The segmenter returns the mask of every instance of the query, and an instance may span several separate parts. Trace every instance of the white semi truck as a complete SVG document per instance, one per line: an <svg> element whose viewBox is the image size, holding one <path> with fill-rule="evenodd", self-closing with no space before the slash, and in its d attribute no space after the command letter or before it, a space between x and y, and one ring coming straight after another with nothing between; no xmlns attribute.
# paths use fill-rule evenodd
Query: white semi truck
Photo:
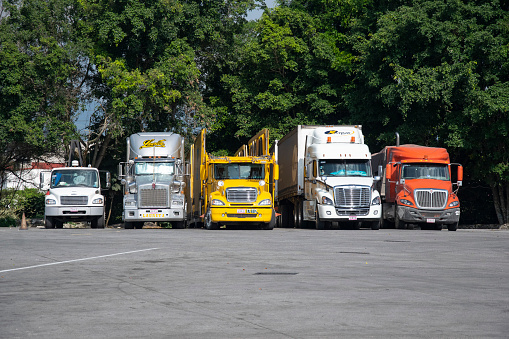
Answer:
<svg viewBox="0 0 509 339"><path fill-rule="evenodd" d="M119 177L123 185L123 220L125 229L142 228L145 222L170 222L173 228L186 228L186 201L184 191L185 187L184 172L185 165L184 160L184 139L181 135L169 132L145 132L131 135L127 140L127 161L119 164Z"/></svg>
<svg viewBox="0 0 509 339"><path fill-rule="evenodd" d="M361 126L309 126L299 125L274 145L281 176L277 182L276 199L279 215L279 227L302 227L313 224L318 230L330 227L333 222L348 222L353 228L366 227L379 230L381 222L381 202L379 192L374 189L374 182L381 179L372 175L370 162L371 154L368 147L364 142Z"/></svg>
<svg viewBox="0 0 509 339"><path fill-rule="evenodd" d="M55 168L50 171L43 171L40 175L40 189L46 190L45 203L45 228L63 228L64 222L90 222L91 228L105 228L105 198L101 193L101 179L100 172L105 172L105 188L110 188L110 173L106 171L100 171L96 168L84 166L79 142L72 140L69 155L69 159L66 167L61 167ZM78 155L78 159L74 159L75 151ZM49 181L47 175L50 174Z"/></svg>

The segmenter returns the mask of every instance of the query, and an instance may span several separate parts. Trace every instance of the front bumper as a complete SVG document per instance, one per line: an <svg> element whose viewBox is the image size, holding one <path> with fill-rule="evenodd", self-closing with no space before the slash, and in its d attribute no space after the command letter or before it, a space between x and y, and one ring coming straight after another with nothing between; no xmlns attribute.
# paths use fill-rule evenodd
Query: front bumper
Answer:
<svg viewBox="0 0 509 339"><path fill-rule="evenodd" d="M397 210L398 216L401 221L409 223L428 223L449 224L453 224L459 222L460 216L460 208L454 208L443 210L425 210L404 206L398 205Z"/></svg>
<svg viewBox="0 0 509 339"><path fill-rule="evenodd" d="M350 221L354 220L363 221L376 221L380 220L382 210L380 205L371 205L367 211L361 212L357 210L347 211L349 210L341 210L332 205L326 205L318 204L318 211L320 219L324 221Z"/></svg>
<svg viewBox="0 0 509 339"><path fill-rule="evenodd" d="M238 207L211 207L211 221L215 223L227 224L230 223L268 223L271 221L273 214L273 207L266 207L262 208L258 207L254 208L250 206L246 208Z"/></svg>
<svg viewBox="0 0 509 339"><path fill-rule="evenodd" d="M162 221L160 222L169 221L182 221L186 219L186 214L184 208L177 208L163 209L159 208L149 209L146 208L142 209L125 209L123 215L123 221L125 222Z"/></svg>
<svg viewBox="0 0 509 339"><path fill-rule="evenodd" d="M101 205L97 206L69 206L45 206L45 216L55 218L61 220L74 220L78 221L80 220L84 221L93 219L102 216L104 213L104 206Z"/></svg>

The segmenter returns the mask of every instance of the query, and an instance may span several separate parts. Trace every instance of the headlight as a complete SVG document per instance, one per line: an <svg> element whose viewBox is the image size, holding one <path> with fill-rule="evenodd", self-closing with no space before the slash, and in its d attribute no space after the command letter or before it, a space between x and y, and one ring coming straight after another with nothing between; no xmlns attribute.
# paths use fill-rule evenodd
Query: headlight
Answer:
<svg viewBox="0 0 509 339"><path fill-rule="evenodd" d="M183 205L183 201L173 200L172 203L172 205Z"/></svg>
<svg viewBox="0 0 509 339"><path fill-rule="evenodd" d="M262 205L266 205L264 206L268 205L271 205L271 200L269 199L265 199L263 200L259 203L260 207Z"/></svg>
<svg viewBox="0 0 509 339"><path fill-rule="evenodd" d="M56 204L56 200L52 199L46 199L46 205L54 205Z"/></svg>
<svg viewBox="0 0 509 339"><path fill-rule="evenodd" d="M459 206L459 201L454 201L450 203L449 206L450 207L454 207Z"/></svg>
<svg viewBox="0 0 509 339"><path fill-rule="evenodd" d="M134 206L136 205L136 201L132 200L126 200L125 202L125 206Z"/></svg>
<svg viewBox="0 0 509 339"><path fill-rule="evenodd" d="M226 204L222 201L217 199L213 199L212 198L211 205L216 206L223 206Z"/></svg>
<svg viewBox="0 0 509 339"><path fill-rule="evenodd" d="M381 204L381 200L379 196L378 196L374 198L371 203L373 205L379 205Z"/></svg>
<svg viewBox="0 0 509 339"><path fill-rule="evenodd" d="M333 205L333 201L329 198L325 196L322 197L322 202L320 202L324 205Z"/></svg>
<svg viewBox="0 0 509 339"><path fill-rule="evenodd" d="M264 186L265 185L265 181L264 180L260 180L259 183L260 186Z"/></svg>
<svg viewBox="0 0 509 339"><path fill-rule="evenodd" d="M400 199L400 203L406 205L413 206L413 203L410 201L406 199Z"/></svg>
<svg viewBox="0 0 509 339"><path fill-rule="evenodd" d="M217 183L218 187L223 187L224 186L224 182L222 181L218 181Z"/></svg>
<svg viewBox="0 0 509 339"><path fill-rule="evenodd" d="M91 202L94 204L103 204L103 198L98 198L96 199L95 199Z"/></svg>

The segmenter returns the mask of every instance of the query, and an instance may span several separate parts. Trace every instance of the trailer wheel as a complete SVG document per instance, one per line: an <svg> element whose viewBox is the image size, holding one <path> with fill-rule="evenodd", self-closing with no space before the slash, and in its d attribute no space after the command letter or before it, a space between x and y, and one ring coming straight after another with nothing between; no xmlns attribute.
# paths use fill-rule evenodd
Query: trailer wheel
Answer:
<svg viewBox="0 0 509 339"><path fill-rule="evenodd" d="M46 217L45 220L45 228L47 229L51 229L55 228L55 221L54 219L50 217Z"/></svg>
<svg viewBox="0 0 509 339"><path fill-rule="evenodd" d="M299 200L294 204L293 209L293 219L295 228L302 228L302 219L303 221L302 214L302 202Z"/></svg>
<svg viewBox="0 0 509 339"><path fill-rule="evenodd" d="M208 230L215 230L219 229L219 227L218 223L212 222L211 217L211 212L209 208L205 216L205 228Z"/></svg>

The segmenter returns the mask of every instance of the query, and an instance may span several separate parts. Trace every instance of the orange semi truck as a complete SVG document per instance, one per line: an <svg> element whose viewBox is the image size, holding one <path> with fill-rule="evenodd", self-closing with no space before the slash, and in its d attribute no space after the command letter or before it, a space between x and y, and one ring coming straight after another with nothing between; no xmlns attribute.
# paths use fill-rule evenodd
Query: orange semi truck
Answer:
<svg viewBox="0 0 509 339"><path fill-rule="evenodd" d="M451 164L447 150L443 148L438 148L415 145L399 145L399 135L397 145L386 147L378 153L372 155L372 171L382 178L377 184L382 198L383 223L384 227L406 228L409 224L418 224L423 229L432 229L441 230L445 224L449 231L457 231L460 215L460 203L456 193L462 184L463 174L463 167L459 164ZM453 174L456 174L457 180L454 184L451 179Z"/></svg>

